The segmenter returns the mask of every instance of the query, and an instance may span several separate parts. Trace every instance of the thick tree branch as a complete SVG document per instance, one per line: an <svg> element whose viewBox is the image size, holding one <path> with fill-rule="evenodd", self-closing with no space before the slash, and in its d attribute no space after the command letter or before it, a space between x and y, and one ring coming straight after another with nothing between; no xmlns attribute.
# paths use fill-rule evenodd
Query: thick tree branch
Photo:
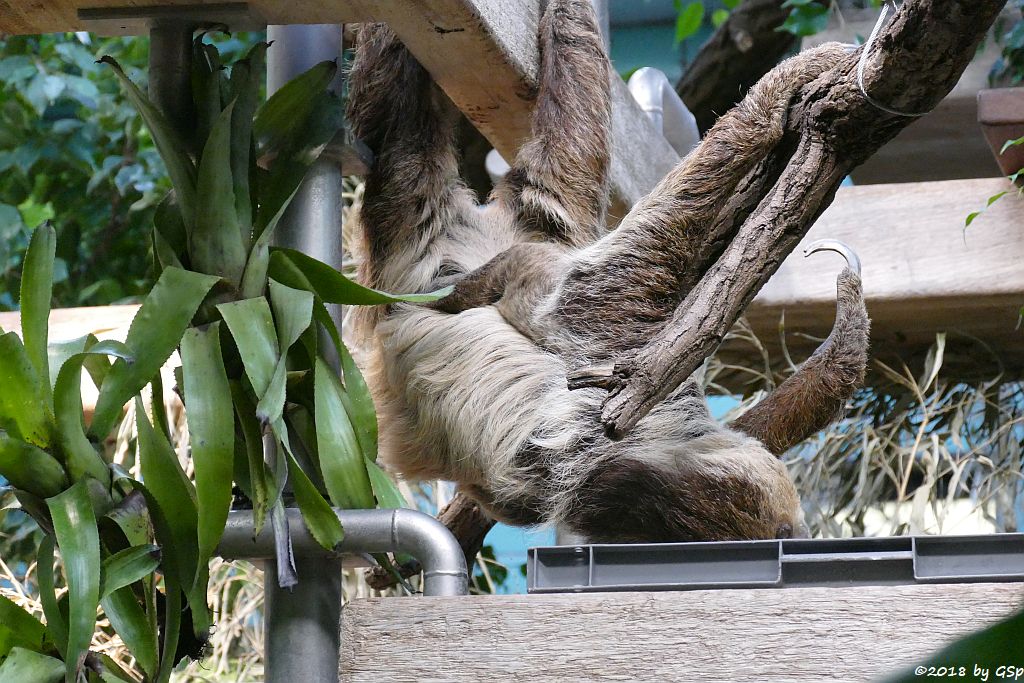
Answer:
<svg viewBox="0 0 1024 683"><path fill-rule="evenodd" d="M729 17L706 42L676 85L676 91L693 114L702 133L706 132L722 114L736 104L751 86L777 64L782 57L794 47L795 38L791 33L777 31L791 11L782 7L785 0L746 0L731 13Z"/></svg>
<svg viewBox="0 0 1024 683"><path fill-rule="evenodd" d="M655 405L671 393L712 353L744 308L830 203L842 178L914 119L888 114L867 101L858 87L856 71L860 50L847 63L810 84L790 110L789 129L799 132L799 144L776 184L739 229L732 241L686 298L665 328L631 358L617 362L602 417L608 433L617 439L625 434ZM864 72L864 88L874 99L898 111L926 111L934 107L956 83L1004 3L1000 0L908 0L870 48ZM749 186L754 192L764 188L756 182ZM753 197L737 203L750 205Z"/></svg>

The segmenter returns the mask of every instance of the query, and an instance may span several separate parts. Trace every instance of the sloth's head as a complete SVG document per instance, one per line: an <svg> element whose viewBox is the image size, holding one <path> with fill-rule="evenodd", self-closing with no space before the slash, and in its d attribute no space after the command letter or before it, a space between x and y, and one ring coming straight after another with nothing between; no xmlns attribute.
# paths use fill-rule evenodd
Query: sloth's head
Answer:
<svg viewBox="0 0 1024 683"><path fill-rule="evenodd" d="M575 500L562 519L575 531L595 542L664 542L746 540L804 537L808 535L797 493L782 463L764 449L748 442L730 451L720 451L707 458L689 449L685 452L647 460L628 458L609 460L606 465L595 467L574 495Z"/></svg>

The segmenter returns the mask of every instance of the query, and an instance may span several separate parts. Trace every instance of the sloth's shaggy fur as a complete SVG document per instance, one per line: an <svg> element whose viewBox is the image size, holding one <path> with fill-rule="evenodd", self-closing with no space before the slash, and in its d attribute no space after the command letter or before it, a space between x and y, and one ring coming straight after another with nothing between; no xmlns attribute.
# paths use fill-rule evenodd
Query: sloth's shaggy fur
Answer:
<svg viewBox="0 0 1024 683"><path fill-rule="evenodd" d="M362 282L392 291L423 291L454 282L454 293L434 306L397 305L361 311L358 323L371 359L368 374L379 412L382 457L389 467L406 478L454 480L495 518L515 524L559 523L596 541L657 541L773 538L798 533L803 526L798 496L784 467L772 453L830 421L864 375L867 324L857 278L846 274L847 309L826 362L816 361L774 401L769 397L742 432L713 420L699 385L691 379L653 410L621 442L607 439L599 420L604 391L593 388L568 391L565 377L573 369L611 360L642 345L668 320L687 292L680 275L707 239L707 230L742 177L780 141L791 95L846 56L844 47L831 43L788 60L767 75L611 233L605 231L610 135L609 68L588 0L550 0L540 27L542 61L533 134L486 205L480 206L458 177L453 106L387 27L363 25L350 81L349 119L356 134L376 152L376 165L367 179L361 217ZM786 434L773 434L776 423L786 425Z"/></svg>

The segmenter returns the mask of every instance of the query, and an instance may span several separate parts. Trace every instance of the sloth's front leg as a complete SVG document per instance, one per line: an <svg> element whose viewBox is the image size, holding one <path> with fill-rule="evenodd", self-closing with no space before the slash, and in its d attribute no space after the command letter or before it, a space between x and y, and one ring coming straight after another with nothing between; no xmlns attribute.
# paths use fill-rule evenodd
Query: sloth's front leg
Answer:
<svg viewBox="0 0 1024 683"><path fill-rule="evenodd" d="M426 304L428 307L448 313L456 314L470 309L495 304L501 301L505 310L510 311L523 309L532 301L551 290L563 248L547 243L521 243L511 247L470 273L440 278L434 282L434 286L453 285L453 291L442 299Z"/></svg>

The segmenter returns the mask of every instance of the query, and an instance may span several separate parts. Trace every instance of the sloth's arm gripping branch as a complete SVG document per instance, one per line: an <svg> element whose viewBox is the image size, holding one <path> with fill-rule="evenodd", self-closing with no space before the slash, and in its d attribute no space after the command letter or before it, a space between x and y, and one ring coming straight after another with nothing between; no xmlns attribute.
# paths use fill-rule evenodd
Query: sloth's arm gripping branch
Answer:
<svg viewBox="0 0 1024 683"><path fill-rule="evenodd" d="M935 106L956 83L1003 5L1002 0L909 0L901 5L893 20L868 49L860 79L855 57L806 88L800 101L791 108L788 128L799 133L798 147L767 196L757 198L757 209L746 219L720 257L710 267L661 331L636 353L616 363L601 417L610 436L621 438L695 370L711 354L748 303L829 204L843 178L914 119L889 112L893 111L923 112ZM886 103L887 112L864 97L868 91L873 101Z"/></svg>
<svg viewBox="0 0 1024 683"><path fill-rule="evenodd" d="M436 287L453 285L453 291L447 296L425 306L449 313L459 313L466 310L496 303L508 293L521 295L531 288L546 289L550 280L549 270L559 251L554 245L539 243L519 243L500 253L480 267L466 274L442 279L434 283Z"/></svg>

